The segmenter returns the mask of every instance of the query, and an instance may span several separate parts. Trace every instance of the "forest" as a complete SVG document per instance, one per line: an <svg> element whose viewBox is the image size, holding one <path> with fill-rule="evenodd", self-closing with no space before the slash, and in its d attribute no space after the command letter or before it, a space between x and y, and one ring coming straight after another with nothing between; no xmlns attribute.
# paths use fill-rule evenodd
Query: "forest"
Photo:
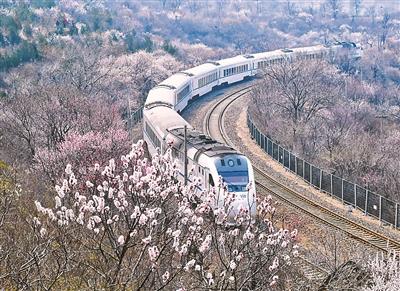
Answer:
<svg viewBox="0 0 400 291"><path fill-rule="evenodd" d="M356 62L343 58L330 62L316 61L306 66L302 62L277 65L263 75L252 92L249 109L256 121L273 139L312 162L399 202L400 177L398 172L400 140L400 8L396 2L327 0L318 2L306 1L163 0L157 1L121 0L2 0L0 4L0 285L6 289L77 290L95 289L116 290L246 290L263 290L263 285L275 290L288 290L294 282L303 280L300 270L292 263L301 251L301 243L294 225L283 229L277 223L274 203L270 196L259 200L260 227L239 228L228 231L224 227L224 212L212 213L210 204L200 200L195 190L196 180L187 187L179 186L173 178L175 164L169 153L150 159L142 146L140 131L132 127L131 113L141 107L150 89L172 74L205 62L241 54L343 41L355 42L363 47L363 57ZM371 274L364 290L398 290L400 278L396 256L383 257L378 255L360 262ZM237 218L242 225L250 224L247 216ZM291 76L291 81L282 85L282 76ZM299 88L305 89L300 94L291 94ZM130 196L123 189L133 192Z"/></svg>

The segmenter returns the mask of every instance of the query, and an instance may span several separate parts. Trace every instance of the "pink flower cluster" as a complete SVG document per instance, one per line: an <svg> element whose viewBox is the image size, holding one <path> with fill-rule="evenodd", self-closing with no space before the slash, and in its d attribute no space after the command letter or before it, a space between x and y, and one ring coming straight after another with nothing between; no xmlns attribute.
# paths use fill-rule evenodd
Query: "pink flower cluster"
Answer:
<svg viewBox="0 0 400 291"><path fill-rule="evenodd" d="M139 268L149 269L154 276L160 276L158 281L167 284L182 269L185 273L194 272L194 277L206 284L205 288L216 285L222 280L228 285L238 281L238 272L248 271L248 264L257 259L267 266L266 272L272 273L269 277L271 283L279 279L273 275L281 266L290 264L291 257L297 254L297 249L293 247L293 240L298 232L284 229L275 230L271 218L275 210L271 205L270 196L258 202L259 219L255 220L251 217L246 209L237 209L234 216L230 215L236 198L234 193L229 193L221 179L218 186L208 191L200 191L201 179L191 176L191 182L185 187L178 179L178 161L173 160L170 148L162 155L155 155L151 161L144 157L143 142L139 141L128 154L123 156L118 160L111 159L103 166L96 163L84 180L77 182L72 166L67 164L61 186L56 186L53 207L44 207L39 201L34 202L38 211L58 228L78 228L99 244L108 244L104 248L113 250L117 256L123 256L128 249L133 249L132 256L138 255L132 272L138 272ZM40 228L40 234L43 238L48 234L43 222L36 218L34 223ZM255 259L252 254L254 248L258 248L260 257ZM217 257L220 261L220 265L211 267ZM147 252L148 260L141 259Z"/></svg>

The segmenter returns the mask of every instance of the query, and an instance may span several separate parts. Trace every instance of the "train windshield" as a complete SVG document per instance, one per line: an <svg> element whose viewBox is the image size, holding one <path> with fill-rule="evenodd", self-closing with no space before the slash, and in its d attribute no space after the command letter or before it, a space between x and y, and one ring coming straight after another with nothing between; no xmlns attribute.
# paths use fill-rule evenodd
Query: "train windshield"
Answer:
<svg viewBox="0 0 400 291"><path fill-rule="evenodd" d="M215 160L215 164L219 175L221 176L223 180L228 186L228 191L233 192L243 192L247 191L246 188L249 182L249 178L247 161L245 157L241 155L227 155Z"/></svg>
<svg viewBox="0 0 400 291"><path fill-rule="evenodd" d="M228 191L233 192L244 192L246 191L246 187L249 182L248 172L246 171L233 171L231 172L221 172L219 173L223 179L223 181L227 183L228 187Z"/></svg>

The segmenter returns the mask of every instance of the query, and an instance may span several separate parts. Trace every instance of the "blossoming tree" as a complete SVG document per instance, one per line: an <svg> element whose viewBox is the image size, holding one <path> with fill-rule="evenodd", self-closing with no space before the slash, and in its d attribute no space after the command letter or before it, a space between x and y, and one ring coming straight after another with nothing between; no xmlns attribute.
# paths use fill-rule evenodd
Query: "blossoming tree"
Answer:
<svg viewBox="0 0 400 291"><path fill-rule="evenodd" d="M399 254L395 252L392 252L388 254L378 254L367 262L366 266L370 274L370 281L367 287L362 290L367 291L394 291L400 289L400 267Z"/></svg>
<svg viewBox="0 0 400 291"><path fill-rule="evenodd" d="M94 288L148 290L242 290L246 288L257 290L276 287L282 273L297 253L295 242L296 230L276 229L273 224L274 208L269 197L258 200L256 219L250 217L246 209L235 210L235 216L231 214L235 195L226 192L226 185L221 181L210 191L199 191L200 179L192 176L191 181L186 187L178 179L178 163L173 160L170 149L163 155L155 155L150 161L146 157L140 140L128 154L117 160L112 159L105 165L94 164L85 175L80 175L78 180L71 165L67 165L61 185L56 186L54 200L42 202L34 201L39 214L34 219L35 230L43 241L51 241L47 247L57 249L62 267L53 269L57 274L53 286L69 284L79 288ZM223 193L225 197L224 205L216 206L217 196Z"/></svg>

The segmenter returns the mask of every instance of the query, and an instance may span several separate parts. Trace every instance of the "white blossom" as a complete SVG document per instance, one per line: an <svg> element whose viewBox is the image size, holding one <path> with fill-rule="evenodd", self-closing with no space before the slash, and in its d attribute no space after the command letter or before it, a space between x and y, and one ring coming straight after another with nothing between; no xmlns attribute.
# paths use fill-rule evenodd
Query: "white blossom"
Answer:
<svg viewBox="0 0 400 291"><path fill-rule="evenodd" d="M123 235L120 235L118 238L117 243L118 241L119 245L123 245L125 243L125 239Z"/></svg>
<svg viewBox="0 0 400 291"><path fill-rule="evenodd" d="M168 280L170 276L169 272L167 271L162 275L162 279L163 283L166 283Z"/></svg>
<svg viewBox="0 0 400 291"><path fill-rule="evenodd" d="M237 266L237 265L233 260L231 261L230 262L229 266L231 270L234 270Z"/></svg>
<svg viewBox="0 0 400 291"><path fill-rule="evenodd" d="M86 186L89 188L91 188L95 185L89 181L86 181Z"/></svg>
<svg viewBox="0 0 400 291"><path fill-rule="evenodd" d="M71 164L67 164L66 169L65 167L65 172L67 175L71 175L72 173L72 168Z"/></svg>
<svg viewBox="0 0 400 291"><path fill-rule="evenodd" d="M40 231L40 235L43 239L44 236L46 236L47 232L45 228L41 228Z"/></svg>

